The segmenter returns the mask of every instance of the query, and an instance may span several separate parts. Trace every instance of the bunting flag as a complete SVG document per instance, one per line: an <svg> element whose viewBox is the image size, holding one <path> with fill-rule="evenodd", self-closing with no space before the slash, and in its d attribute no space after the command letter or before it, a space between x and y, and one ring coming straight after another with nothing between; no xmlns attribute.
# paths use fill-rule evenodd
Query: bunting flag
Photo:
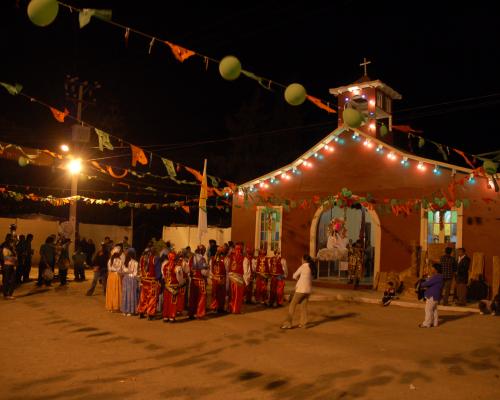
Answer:
<svg viewBox="0 0 500 400"><path fill-rule="evenodd" d="M121 175L116 174L113 170L111 166L107 166L107 171L111 177L118 179L121 179L127 176L128 172L128 171L126 168L124 171Z"/></svg>
<svg viewBox="0 0 500 400"><path fill-rule="evenodd" d="M99 129L95 128L95 131L98 137L99 147L100 151L102 152L105 148L111 150L115 149L114 148L110 140L110 138L109 134Z"/></svg>
<svg viewBox="0 0 500 400"><path fill-rule="evenodd" d="M143 150L140 148L131 144L130 144L132 155L132 159L131 163L134 168L138 162L143 165L147 165L148 164L148 160Z"/></svg>
<svg viewBox="0 0 500 400"><path fill-rule="evenodd" d="M152 38L149 44L148 54L151 54L152 50L155 40L155 38Z"/></svg>
<svg viewBox="0 0 500 400"><path fill-rule="evenodd" d="M318 107L330 113L336 113L336 111L328 106L328 105L324 103L319 99L309 95L306 95L306 98Z"/></svg>
<svg viewBox="0 0 500 400"><path fill-rule="evenodd" d="M188 206L182 206L182 209L188 214L190 214L190 207Z"/></svg>
<svg viewBox="0 0 500 400"><path fill-rule="evenodd" d="M435 142L432 143L437 147L438 151L442 154L444 160L447 161L448 161L448 157L445 151L444 150L443 145Z"/></svg>
<svg viewBox="0 0 500 400"><path fill-rule="evenodd" d="M82 9L79 13L79 27L82 28L87 25L90 21L92 16L93 16L100 19L108 21L111 20L112 16L112 10L106 9Z"/></svg>
<svg viewBox="0 0 500 400"><path fill-rule="evenodd" d="M170 47L173 54L178 61L183 62L190 57L196 54L195 53L195 52L191 50L182 47L174 44L168 41L164 42Z"/></svg>
<svg viewBox="0 0 500 400"><path fill-rule="evenodd" d="M185 166L185 169L189 172L201 183L203 182L203 177L200 173L200 172L192 168Z"/></svg>
<svg viewBox="0 0 500 400"><path fill-rule="evenodd" d="M202 182L200 191L199 204L198 229L198 239L200 244L204 235L208 232L207 215L207 203L206 205L208 195L207 186L207 176L206 172L207 166L207 161L205 158L204 163L204 167L203 171Z"/></svg>
<svg viewBox="0 0 500 400"><path fill-rule="evenodd" d="M14 95L18 95L21 91L23 87L22 85L17 83L15 85L7 84L9 83L0 82L0 85L4 87L8 92L9 94Z"/></svg>
<svg viewBox="0 0 500 400"><path fill-rule="evenodd" d="M69 111L65 107L64 112L60 111L55 108L51 107L49 107L55 119L59 122L63 123L65 119L66 116L69 115Z"/></svg>
<svg viewBox="0 0 500 400"><path fill-rule="evenodd" d="M165 158L161 158L161 159L164 164L168 174L171 177L176 177L176 172L174 164L172 161Z"/></svg>
<svg viewBox="0 0 500 400"><path fill-rule="evenodd" d="M411 127L412 126L406 125L392 125L392 128L401 132L408 133L422 133L422 131L416 130Z"/></svg>
<svg viewBox="0 0 500 400"><path fill-rule="evenodd" d="M270 87L264 83L264 78L258 76L251 72L245 70L241 70L241 73L249 78L254 80L258 82L260 86L267 90L270 90Z"/></svg>
<svg viewBox="0 0 500 400"><path fill-rule="evenodd" d="M425 139L422 137L420 137L418 141L418 147L421 148L425 145Z"/></svg>
<svg viewBox="0 0 500 400"><path fill-rule="evenodd" d="M91 161L91 165L95 168L102 173L106 174L107 173L106 169L105 169L96 161Z"/></svg>
<svg viewBox="0 0 500 400"><path fill-rule="evenodd" d="M127 27L125 30L124 36L125 42L125 46L128 47L128 43L130 32L130 28Z"/></svg>
<svg viewBox="0 0 500 400"><path fill-rule="evenodd" d="M463 151L457 149L453 149L456 153L462 156L467 164L473 169L477 168L474 165L468 158Z"/></svg>

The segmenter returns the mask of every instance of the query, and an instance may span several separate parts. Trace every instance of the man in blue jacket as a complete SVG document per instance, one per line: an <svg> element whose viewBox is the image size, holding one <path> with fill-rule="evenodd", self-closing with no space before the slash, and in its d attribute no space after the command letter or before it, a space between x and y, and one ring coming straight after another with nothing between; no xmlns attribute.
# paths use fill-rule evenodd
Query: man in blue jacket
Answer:
<svg viewBox="0 0 500 400"><path fill-rule="evenodd" d="M441 298L441 292L443 285L443 277L441 273L441 264L433 264L433 268L431 272L431 277L426 281L421 284L421 288L426 288L425 293L426 304L425 307L425 319L423 323L418 326L422 328L438 327L438 315L437 306Z"/></svg>

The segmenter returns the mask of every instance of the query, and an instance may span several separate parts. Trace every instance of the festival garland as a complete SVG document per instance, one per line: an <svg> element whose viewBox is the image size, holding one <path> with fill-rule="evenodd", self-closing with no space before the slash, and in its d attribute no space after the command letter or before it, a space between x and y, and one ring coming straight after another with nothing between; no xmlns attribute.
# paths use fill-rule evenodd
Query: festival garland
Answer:
<svg viewBox="0 0 500 400"><path fill-rule="evenodd" d="M112 143L111 138L117 141L121 144L125 143L130 147L131 155L131 164L134 168L138 163L151 169L153 156L158 157L167 171L167 175L159 175L149 172L143 173L128 169L129 173L139 178L150 177L164 180L167 179L179 184L194 185L200 185L201 181L200 177L201 173L195 169L177 162L172 161L153 152L144 150L140 147L124 140L117 136L108 133L70 114L66 108L64 112L59 111L50 105L36 98L22 92L23 86L19 84L13 85L1 82L0 85L5 87L9 94L14 95L19 95L27 99L31 102L35 102L49 109L58 122L64 122L65 116L92 130L96 135L98 143L98 147L100 151L108 150L113 151L116 146ZM216 189L222 182L233 191L236 186L236 183L211 175L207 175L211 183ZM177 173L182 167L198 180L196 181L190 181L178 178ZM111 166L105 165L105 168L96 168L101 172L109 175L117 179L121 179L114 174L109 172ZM37 157L24 154L29 159L25 162L22 160L19 161L20 165L25 166ZM46 150L42 150L62 160L61 155ZM93 167L97 167L94 163ZM123 172L125 174L126 168Z"/></svg>
<svg viewBox="0 0 500 400"><path fill-rule="evenodd" d="M79 195L75 196L62 197L46 196L36 195L32 193L27 194L9 190L4 187L0 187L0 196L5 199L10 199L19 202L26 200L37 202L46 203L56 207L66 206L75 201L90 205L97 205L116 206L120 209L128 208L156 210L168 208L181 209L189 215L191 208L197 208L199 199L192 199L184 201L178 201L166 203L151 203L135 202L124 200L98 199ZM222 210L229 212L230 203L226 200L221 200L223 204L211 205L206 207Z"/></svg>
<svg viewBox="0 0 500 400"><path fill-rule="evenodd" d="M234 207L239 208L243 207L248 208L252 205L265 207L282 206L285 211L289 211L292 209L305 209L316 208L322 206L328 208L336 207L343 208L348 208L362 206L368 209L375 209L380 212L387 213L391 213L397 216L408 216L413 212L418 212L421 208L436 211L443 211L461 207L468 208L470 205L470 200L465 198L460 199L456 197L455 187L466 183L461 180L451 182L447 191L440 190L429 197L417 199L404 199L388 198L376 199L370 194L362 196L353 193L349 189L344 188L336 194L323 197L314 194L311 198L306 198L302 197L293 199L287 198L268 196L246 192L243 199L235 200ZM486 203L496 202L496 200L489 198L481 199Z"/></svg>

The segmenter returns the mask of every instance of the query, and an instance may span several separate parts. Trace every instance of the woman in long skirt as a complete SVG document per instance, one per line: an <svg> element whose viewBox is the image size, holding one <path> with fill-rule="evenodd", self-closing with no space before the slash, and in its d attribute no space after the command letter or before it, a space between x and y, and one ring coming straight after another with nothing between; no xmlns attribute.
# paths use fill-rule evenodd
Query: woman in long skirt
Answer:
<svg viewBox="0 0 500 400"><path fill-rule="evenodd" d="M125 262L123 268L122 291L121 312L126 315L129 316L136 314L136 310L138 305L138 263L136 259L136 253L134 248L128 248L126 252Z"/></svg>
<svg viewBox="0 0 500 400"><path fill-rule="evenodd" d="M125 260L125 256L121 245L117 245L112 249L110 258L108 262L108 274L106 290L106 310L113 312L114 311L120 311L120 305L122 297L122 280L121 275Z"/></svg>

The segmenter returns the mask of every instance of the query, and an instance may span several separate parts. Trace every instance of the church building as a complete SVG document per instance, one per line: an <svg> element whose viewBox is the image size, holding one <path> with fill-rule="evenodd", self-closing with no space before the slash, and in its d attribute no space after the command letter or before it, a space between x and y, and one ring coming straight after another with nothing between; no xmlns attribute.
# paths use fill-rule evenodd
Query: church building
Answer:
<svg viewBox="0 0 500 400"><path fill-rule="evenodd" d="M365 60L365 75L351 85L330 89L338 104L338 127L291 163L241 185L233 200L232 219L232 241L242 241L250 247L267 249L269 255L278 247L287 261L291 275L299 266L303 255L308 254L318 261L318 281L335 285L351 283L349 257L354 247L361 248L361 270L358 277L359 284L366 287L376 286L380 273L401 272L413 268L417 276L444 252L444 247L465 248L473 261L476 275L482 274L491 286L498 285L500 277L500 197L498 192L496 166L494 162L472 165L431 156L418 151L424 139L413 133L403 135L416 141L413 152L394 145L398 127L393 121L393 102L402 98L398 92L380 80L372 80L367 76Z"/></svg>

